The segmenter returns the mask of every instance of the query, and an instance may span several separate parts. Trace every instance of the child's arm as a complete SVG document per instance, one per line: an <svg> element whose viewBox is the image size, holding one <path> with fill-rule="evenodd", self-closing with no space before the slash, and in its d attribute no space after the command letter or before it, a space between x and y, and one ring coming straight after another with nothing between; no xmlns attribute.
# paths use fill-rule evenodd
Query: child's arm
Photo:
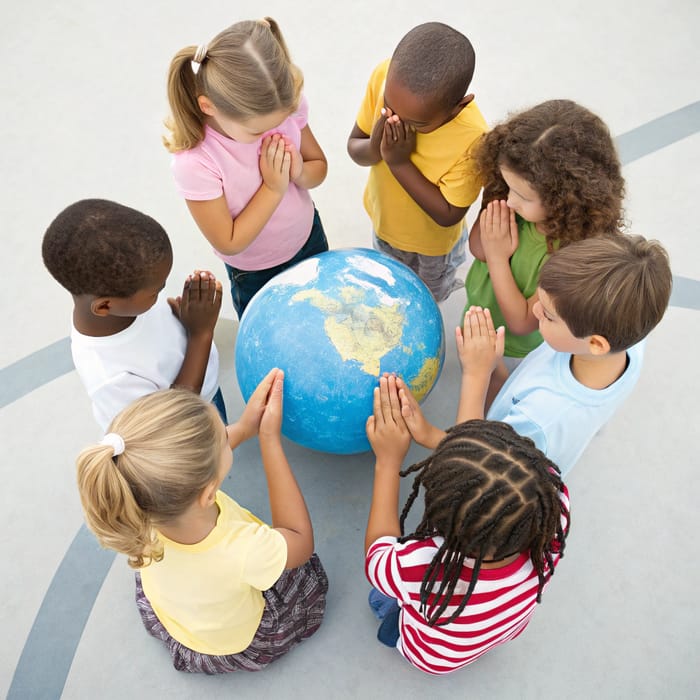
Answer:
<svg viewBox="0 0 700 700"><path fill-rule="evenodd" d="M224 255L234 255L243 251L255 240L283 199L289 183L291 161L292 157L283 137L275 133L263 139L260 157L260 169L263 181L259 188L236 218L232 218L224 195L216 199L203 201L186 200L189 211L203 234L214 248Z"/></svg>
<svg viewBox="0 0 700 700"><path fill-rule="evenodd" d="M232 450L236 449L239 445L258 434L261 420L267 404L269 394L279 370L273 367L258 385L248 400L240 417L236 422L227 426L229 444Z"/></svg>
<svg viewBox="0 0 700 700"><path fill-rule="evenodd" d="M401 408L401 413L404 419L413 439L420 445L429 449L435 449L442 439L446 436L446 432L431 424L425 417L417 401L402 379L397 377L396 382Z"/></svg>
<svg viewBox="0 0 700 700"><path fill-rule="evenodd" d="M439 225L445 227L453 225L461 221L469 207L457 207L447 201L438 187L427 179L410 159L416 143L416 133L414 129L405 124L387 108L388 117L385 122L380 148L381 156L397 180L416 203Z"/></svg>
<svg viewBox="0 0 700 700"><path fill-rule="evenodd" d="M484 251L490 277L498 304L509 331L517 335L524 335L537 329L538 323L532 311L537 298L536 293L529 298L525 298L515 282L510 265L510 259L518 246L519 240L515 212L509 208L504 200L490 202L480 216L480 241Z"/></svg>
<svg viewBox="0 0 700 700"><path fill-rule="evenodd" d="M218 318L222 299L222 286L212 273L196 271L186 279L181 297L169 298L168 302L174 314L181 322L187 332L187 344L182 366L171 386L180 386L200 394L203 385L212 345L214 329Z"/></svg>
<svg viewBox="0 0 700 700"><path fill-rule="evenodd" d="M290 180L303 189L311 189L321 184L325 179L327 172L327 163L324 153L307 124L301 131L300 149L298 151L291 142L287 140L287 147L291 155Z"/></svg>
<svg viewBox="0 0 700 700"><path fill-rule="evenodd" d="M401 536L398 511L400 472L403 461L409 449L411 436L402 416L395 376L382 376L380 380L380 387L374 390L373 415L368 418L366 426L367 435L376 457L373 493L365 536L365 552L380 536Z"/></svg>
<svg viewBox="0 0 700 700"><path fill-rule="evenodd" d="M314 541L312 525L305 501L283 450L280 434L282 415L283 382L284 374L280 369L276 371L260 423L259 438L262 460L267 482L272 519L272 526L282 534L287 544L287 558L285 569L295 568L305 563L313 555Z"/></svg>
<svg viewBox="0 0 700 700"><path fill-rule="evenodd" d="M503 326L496 330L488 308L483 310L479 307L471 307L465 314L463 328L457 327L456 332L457 351L462 369L462 378L457 416L457 424L473 419L484 419L485 405L491 376L503 355L505 332Z"/></svg>
<svg viewBox="0 0 700 700"><path fill-rule="evenodd" d="M486 262L486 258L481 240L480 217L478 217L472 226L471 230L469 232L468 242L469 250L473 257L483 262Z"/></svg>

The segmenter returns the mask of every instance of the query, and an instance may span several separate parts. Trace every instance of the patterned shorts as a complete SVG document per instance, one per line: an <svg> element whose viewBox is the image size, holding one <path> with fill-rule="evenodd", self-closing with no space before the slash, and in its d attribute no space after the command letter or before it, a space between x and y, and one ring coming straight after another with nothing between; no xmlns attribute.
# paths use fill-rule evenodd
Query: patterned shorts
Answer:
<svg viewBox="0 0 700 700"><path fill-rule="evenodd" d="M183 672L212 674L233 672L238 670L257 671L284 655L305 638L309 637L320 627L325 609L325 595L328 589L328 579L318 557L315 553L307 563L295 569L285 571L271 589L263 592L265 606L260 624L254 638L246 649L235 654L218 656L195 652L172 638L157 617L143 591L140 574L136 572L136 603L146 630L167 645L176 669Z"/></svg>
<svg viewBox="0 0 700 700"><path fill-rule="evenodd" d="M466 229L448 254L441 256L430 256L398 249L381 239L373 231L373 247L403 263L409 267L418 275L428 288L437 302L445 301L453 291L463 288L464 280L458 280L456 276L457 268L466 261L466 244L467 238Z"/></svg>

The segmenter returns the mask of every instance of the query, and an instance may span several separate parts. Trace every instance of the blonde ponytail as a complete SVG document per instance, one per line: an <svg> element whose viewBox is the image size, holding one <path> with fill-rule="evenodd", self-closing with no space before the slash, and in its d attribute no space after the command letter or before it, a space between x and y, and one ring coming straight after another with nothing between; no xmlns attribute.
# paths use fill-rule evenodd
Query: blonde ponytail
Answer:
<svg viewBox="0 0 700 700"><path fill-rule="evenodd" d="M121 457L112 457L113 449L103 444L86 448L80 454L77 461L78 487L86 521L102 546L127 555L130 566L140 568L148 564L151 560L158 561L162 558L162 551L149 517L137 504L129 485L119 470L116 463Z"/></svg>
<svg viewBox="0 0 700 700"><path fill-rule="evenodd" d="M171 62L168 78L168 97L172 115L164 122L171 135L163 138L165 146L172 152L194 148L204 137L205 116L199 108L197 98L202 95L207 97L213 105L230 119L242 122L278 111L287 111L291 114L298 106L303 85L303 76L299 68L293 64L286 44L276 21L267 17L263 20L249 20L238 22L220 33L207 45L206 54L195 72L191 66L197 51L197 46L189 46L179 51Z"/></svg>
<svg viewBox="0 0 700 700"><path fill-rule="evenodd" d="M87 524L103 546L127 555L131 567L140 568L163 558L163 552L156 532L157 526L175 522L192 504L206 486L216 479L220 462L223 425L214 408L192 392L182 389L168 389L139 399L122 411L111 424L109 433L116 433L124 440L124 452L116 456L113 447L102 444L89 447L82 451L77 460L77 477L80 496Z"/></svg>
<svg viewBox="0 0 700 700"><path fill-rule="evenodd" d="M190 149L197 145L204 137L204 116L199 107L197 99L198 95L196 84L196 76L192 68L192 62L197 51L197 46L189 46L178 52L172 60L169 68L167 90L172 115L164 122L171 135L163 137L163 142L167 149L172 152Z"/></svg>

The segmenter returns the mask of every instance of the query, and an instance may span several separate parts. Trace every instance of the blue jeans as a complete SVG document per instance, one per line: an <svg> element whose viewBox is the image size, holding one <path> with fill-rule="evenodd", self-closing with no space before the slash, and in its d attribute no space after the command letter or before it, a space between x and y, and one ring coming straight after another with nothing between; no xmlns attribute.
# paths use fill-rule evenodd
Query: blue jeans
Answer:
<svg viewBox="0 0 700 700"><path fill-rule="evenodd" d="M217 388L217 390L211 401L211 402L217 410L224 423L224 425L228 425L226 409L222 393L220 388Z"/></svg>
<svg viewBox="0 0 700 700"><path fill-rule="evenodd" d="M390 597L385 595L373 587L369 595L369 604L377 618L381 620L377 635L378 640L389 647L396 647L399 636L399 624L400 608L396 599Z"/></svg>
<svg viewBox="0 0 700 700"><path fill-rule="evenodd" d="M328 251L328 242L318 212L314 208L314 217L310 234L305 244L290 260L271 268L259 270L241 270L225 264L230 282L233 305L240 319L246 307L254 295L270 280L279 273L297 263L319 253Z"/></svg>

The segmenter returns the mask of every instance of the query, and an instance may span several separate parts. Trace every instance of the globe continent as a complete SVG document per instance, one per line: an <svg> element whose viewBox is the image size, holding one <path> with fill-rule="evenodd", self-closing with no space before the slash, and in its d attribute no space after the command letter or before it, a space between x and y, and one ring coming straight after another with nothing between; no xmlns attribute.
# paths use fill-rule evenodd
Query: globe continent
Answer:
<svg viewBox="0 0 700 700"><path fill-rule="evenodd" d="M382 372L394 372L404 380L419 401L423 401L439 377L445 354L444 328L440 311L426 286L408 267L383 254L369 249L356 248L331 251L314 256L277 275L255 295L241 318L236 343L235 365L239 386L246 402L258 384L273 366L285 370L284 409L282 431L286 437L308 448L338 454L353 454L370 449L365 430L366 419L372 413L373 391Z"/></svg>

